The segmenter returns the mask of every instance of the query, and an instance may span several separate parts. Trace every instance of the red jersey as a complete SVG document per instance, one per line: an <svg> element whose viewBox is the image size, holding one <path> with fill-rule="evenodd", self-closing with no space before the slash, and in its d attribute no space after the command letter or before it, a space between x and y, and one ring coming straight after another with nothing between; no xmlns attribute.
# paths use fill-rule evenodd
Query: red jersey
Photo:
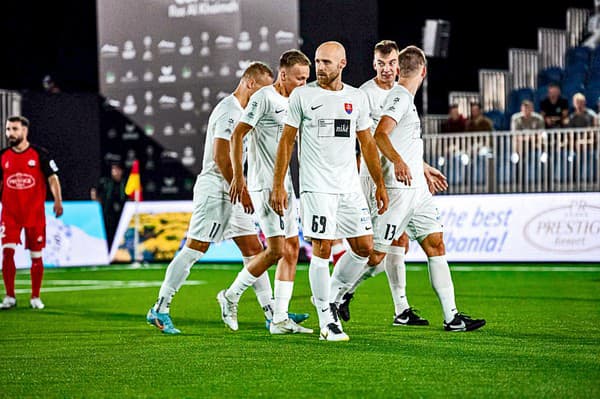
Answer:
<svg viewBox="0 0 600 399"><path fill-rule="evenodd" d="M47 178L57 172L58 168L45 149L31 145L24 151L19 153L9 147L0 152L0 170L2 185L1 201L2 205L2 211L1 218L3 223L9 222L24 227L38 226L45 223L45 209L44 204L47 193Z"/></svg>

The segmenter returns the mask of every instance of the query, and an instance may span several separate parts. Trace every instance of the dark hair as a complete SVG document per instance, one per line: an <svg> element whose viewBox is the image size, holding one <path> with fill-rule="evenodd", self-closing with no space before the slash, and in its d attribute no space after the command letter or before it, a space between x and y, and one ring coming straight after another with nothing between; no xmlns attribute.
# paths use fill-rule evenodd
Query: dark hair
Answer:
<svg viewBox="0 0 600 399"><path fill-rule="evenodd" d="M299 50L295 49L291 49L284 52L281 56L279 60L279 64L280 68L287 67L291 67L298 64L303 65L311 66L311 62L309 58L305 54Z"/></svg>
<svg viewBox="0 0 600 399"><path fill-rule="evenodd" d="M376 44L374 48L374 52L378 52L384 55L388 55L389 54L394 50L395 50L399 53L399 48L396 42L392 40L382 40Z"/></svg>
<svg viewBox="0 0 600 399"><path fill-rule="evenodd" d="M457 103L453 103L449 105L448 108L449 111L453 109L455 109L459 108L458 104Z"/></svg>
<svg viewBox="0 0 600 399"><path fill-rule="evenodd" d="M256 78L264 74L268 74L272 79L273 75L274 77L273 72L269 66L265 63L260 61L251 62L244 72L242 78Z"/></svg>
<svg viewBox="0 0 600 399"><path fill-rule="evenodd" d="M476 101L474 101L470 103L471 108L473 106L478 106L476 107L481 108L481 103Z"/></svg>
<svg viewBox="0 0 600 399"><path fill-rule="evenodd" d="M22 116L10 116L7 120L10 122L20 122L22 126L28 127L29 125L29 120L26 118Z"/></svg>

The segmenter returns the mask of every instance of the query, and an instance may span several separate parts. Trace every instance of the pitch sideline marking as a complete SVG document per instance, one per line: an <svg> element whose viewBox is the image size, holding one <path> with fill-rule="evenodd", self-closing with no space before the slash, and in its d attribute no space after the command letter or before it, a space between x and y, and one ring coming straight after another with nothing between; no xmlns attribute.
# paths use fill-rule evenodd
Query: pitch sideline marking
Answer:
<svg viewBox="0 0 600 399"><path fill-rule="evenodd" d="M45 292L60 292L83 291L110 289L136 288L155 287L160 287L163 281L131 281L109 280L46 280L42 289ZM183 285L202 285L208 282L199 280L188 280ZM16 294L30 293L31 288L24 288L22 289L15 289ZM16 280L15 285L29 285L31 280Z"/></svg>

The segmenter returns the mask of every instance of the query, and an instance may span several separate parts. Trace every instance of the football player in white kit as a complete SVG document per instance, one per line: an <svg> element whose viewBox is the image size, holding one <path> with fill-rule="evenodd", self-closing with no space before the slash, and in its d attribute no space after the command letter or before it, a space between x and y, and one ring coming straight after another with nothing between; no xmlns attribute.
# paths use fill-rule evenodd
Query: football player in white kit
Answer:
<svg viewBox="0 0 600 399"><path fill-rule="evenodd" d="M278 77L274 84L261 88L252 97L233 133L231 140L231 158L233 169L233 179L230 186L230 198L233 203L241 203L248 214L255 212L261 229L266 237L267 245L266 249L252 259L239 273L229 288L220 292L217 298L222 308L222 319L230 327L237 326L237 322L235 309L243 292L273 264L277 264L274 287L274 301L273 318L269 325L270 334L303 333L312 333L313 330L300 326L288 314L288 308L292 295L299 250L297 201L292 184L291 173L287 174L284 182L290 205L282 217L272 209L269 202L273 181L273 172L277 147L287 114L289 96L295 88L305 85L310 73L310 60L301 51L293 49L283 53L280 58ZM243 174L243 138L248 136L248 185Z"/></svg>
<svg viewBox="0 0 600 399"><path fill-rule="evenodd" d="M169 313L172 298L186 280L192 267L208 250L210 243L232 238L242 253L245 265L254 256L261 252L263 248L259 240L252 216L245 213L241 205L233 206L229 198L229 187L233 174L230 158L229 141L233 130L252 94L262 87L273 83L273 71L263 62L253 62L247 67L234 92L219 102L210 115L207 129L202 170L198 176L194 187L192 216L189 224L186 243L169 264L156 303L147 313L147 322L167 334L177 334L181 331L175 327ZM272 317L272 290L269 277L267 273L255 282L254 287L258 299L267 319Z"/></svg>
<svg viewBox="0 0 600 399"><path fill-rule="evenodd" d="M392 89L385 100L382 115L374 136L379 150L383 156L382 168L390 202L389 211L381 215L377 215L374 221L375 241L375 249L370 260L372 265L378 263L390 249L391 244L406 230L410 238L418 241L428 258L428 266L431 284L440 301L444 316L444 329L448 331L470 331L484 326L486 322L482 319L474 319L457 311L451 273L446 259L442 225L439 220L439 213L427 184L424 174L423 149L420 119L414 104L414 97L426 75L426 56L422 50L414 46L408 46L399 52L399 84Z"/></svg>
<svg viewBox="0 0 600 399"><path fill-rule="evenodd" d="M322 43L316 50L315 63L317 82L295 89L290 97L288 114L279 144L275 165L271 207L282 216L289 206L285 180L286 173L297 134L299 131L299 151L301 218L304 235L312 240L313 252L309 268L309 279L320 327L320 339L331 341L346 341L350 338L344 333L335 306L340 288L351 282L367 262L373 247L372 226L367 203L360 186L355 154L355 143L358 138L368 168L376 185L376 198L381 212L386 211L388 198L384 185L376 147L371 133L368 100L363 92L342 82L342 71L346 64L345 49L339 42ZM337 238L346 238L351 248L339 260L330 278L329 272L329 261L332 241Z"/></svg>
<svg viewBox="0 0 600 399"><path fill-rule="evenodd" d="M408 235L404 232L398 239L393 241L382 263L374 265L368 264L361 276L351 288L343 297L338 307L339 317L346 322L350 319L350 311L349 304L353 297L356 289L361 283L385 270L388 280L395 308L393 325L397 326L408 325L429 325L428 321L420 317L409 304L406 294L406 268L403 256L408 252L409 242ZM360 86L369 99L370 115L373 122L372 129L373 134L379 122L382 113L385 99L393 87L397 85L399 48L394 40L382 40L375 45L374 52L373 66L377 75ZM359 171L363 190L370 208L372 218L377 217L377 209L374 203L374 184L362 160L362 164ZM445 176L438 170L426 164L424 168L425 176L431 189L438 191L448 188Z"/></svg>

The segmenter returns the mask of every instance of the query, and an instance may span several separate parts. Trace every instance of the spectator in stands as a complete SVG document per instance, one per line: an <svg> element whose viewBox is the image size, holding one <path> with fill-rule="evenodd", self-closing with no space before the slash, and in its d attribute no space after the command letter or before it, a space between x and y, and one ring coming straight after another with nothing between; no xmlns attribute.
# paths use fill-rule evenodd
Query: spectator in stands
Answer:
<svg viewBox="0 0 600 399"><path fill-rule="evenodd" d="M442 123L441 128L441 133L465 132L466 128L467 120L460 112L457 104L450 104L448 111L448 116L447 120Z"/></svg>
<svg viewBox="0 0 600 399"><path fill-rule="evenodd" d="M128 198L125 192L126 179L124 179L124 166L119 162L115 162L111 164L111 173L109 178L105 177L101 178L99 183L98 188L92 188L90 193L91 199L101 202L107 237L108 243L110 247L115 234L124 204Z"/></svg>
<svg viewBox="0 0 600 399"><path fill-rule="evenodd" d="M543 129L545 125L543 117L538 113L534 112L534 108L532 100L524 99L521 104L521 111L516 113L512 115L511 120L511 130L514 131L518 130L539 129Z"/></svg>
<svg viewBox="0 0 600 399"><path fill-rule="evenodd" d="M511 116L511 131L530 130L535 130L544 129L545 125L543 117L538 113L534 112L533 102L525 98L521 104L521 111ZM513 134L512 142L513 144L513 153L519 154L522 159L534 159L533 150L540 151L542 133L536 134L532 132L522 134ZM533 164L529 170L535 170Z"/></svg>
<svg viewBox="0 0 600 399"><path fill-rule="evenodd" d="M51 75L47 75L43 78L42 83L44 90L48 93L54 94L59 93L61 92L60 88L53 77Z"/></svg>
<svg viewBox="0 0 600 399"><path fill-rule="evenodd" d="M569 115L568 127L577 128L598 126L598 115L591 109L587 108L586 103L586 97L581 93L577 93L573 96L572 101L574 112Z"/></svg>
<svg viewBox="0 0 600 399"><path fill-rule="evenodd" d="M491 119L483 115L481 111L481 104L477 102L473 102L470 104L471 114L466 125L466 131L475 132L490 131L494 131L493 124Z"/></svg>
<svg viewBox="0 0 600 399"><path fill-rule="evenodd" d="M551 83L548 87L548 93L546 98L541 101L540 105L541 113L544 118L545 124L547 128L558 128L565 127L568 123L569 120L568 115L569 109L568 100L561 95L561 90L559 85L555 83Z"/></svg>

